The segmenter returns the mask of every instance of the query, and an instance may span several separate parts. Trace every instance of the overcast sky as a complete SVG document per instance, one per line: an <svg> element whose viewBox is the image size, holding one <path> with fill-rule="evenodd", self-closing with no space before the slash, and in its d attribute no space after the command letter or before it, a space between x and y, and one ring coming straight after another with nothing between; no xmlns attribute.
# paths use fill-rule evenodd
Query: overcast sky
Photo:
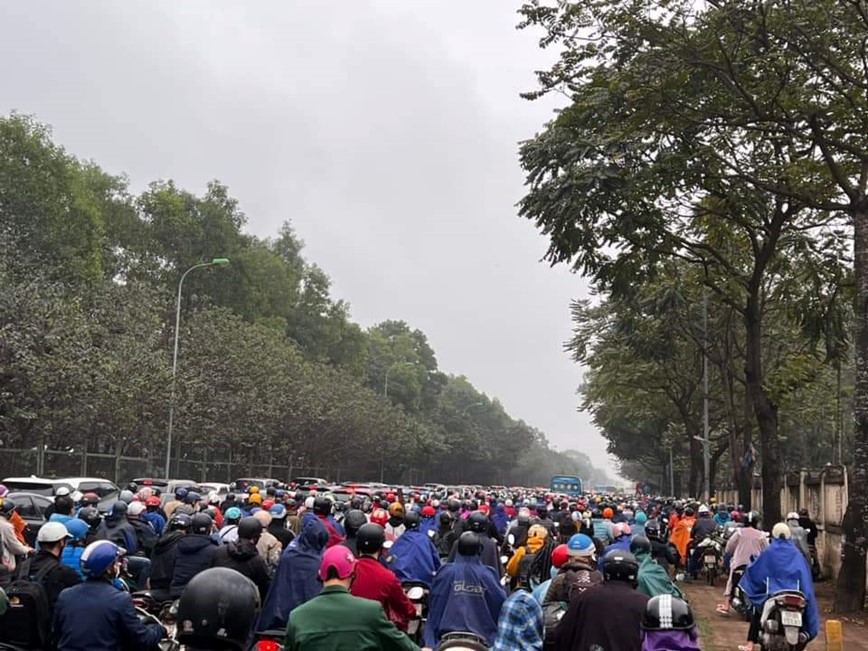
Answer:
<svg viewBox="0 0 868 651"><path fill-rule="evenodd" d="M322 266L333 280L333 294L350 302L354 318L365 327L386 319L401 319L426 332L444 371L467 375L481 391L501 399L509 413L543 429L555 446L586 450L597 465L609 467L603 440L577 407L581 371L562 350L571 330L569 301L586 296L587 284L579 277L541 262L547 241L515 213L524 179L517 161L517 142L533 135L551 115L553 104L522 101L518 92L534 88L533 70L546 64L532 33L515 31L517 0L282 2L199 1L90 2L39 1L0 3L0 56L8 63L0 90L0 109L32 114L53 126L56 139L79 157L92 158L111 173L127 173L135 190L158 178L173 178L184 188L200 193L209 179L220 178L240 201L253 233L269 237L288 218L306 243L306 257Z"/></svg>

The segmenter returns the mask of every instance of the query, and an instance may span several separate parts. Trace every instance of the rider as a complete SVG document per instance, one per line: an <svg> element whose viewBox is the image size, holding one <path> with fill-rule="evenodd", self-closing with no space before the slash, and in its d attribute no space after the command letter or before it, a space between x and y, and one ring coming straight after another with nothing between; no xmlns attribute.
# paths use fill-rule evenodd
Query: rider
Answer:
<svg viewBox="0 0 868 651"><path fill-rule="evenodd" d="M76 518L67 522L65 526L71 537L63 550L61 557L61 562L65 565L71 568L83 579L85 578L80 566L80 558L87 543L85 542L89 531L89 527L87 523L80 519Z"/></svg>
<svg viewBox="0 0 868 651"><path fill-rule="evenodd" d="M683 515L673 515L674 521L674 528L672 525L673 520L670 519L671 534L669 540L677 549L679 556L679 566L683 567L687 565L688 549L691 538L691 532L696 520L693 507L686 507L683 511Z"/></svg>
<svg viewBox="0 0 868 651"><path fill-rule="evenodd" d="M81 583L81 578L76 571L61 562L61 556L71 536L65 526L59 522L49 522L41 526L37 534L37 541L39 545L39 550L33 558L23 561L19 569L19 578L26 576L31 578L38 577L47 572L40 581L44 587L48 602L49 609L52 613L61 590Z"/></svg>
<svg viewBox="0 0 868 651"><path fill-rule="evenodd" d="M555 630L555 651L570 651L574 649L599 649L623 651L641 651L640 626L649 597L634 590L640 565L628 551L614 550L605 559L604 584L598 588L587 590L571 601L569 609Z"/></svg>
<svg viewBox="0 0 868 651"><path fill-rule="evenodd" d="M677 565L678 559L674 546L661 540L660 523L655 519L651 519L646 524L645 530L646 536L651 542L652 548L652 559L666 570L668 575L670 566Z"/></svg>
<svg viewBox="0 0 868 651"><path fill-rule="evenodd" d="M642 593L652 598L661 595L668 594L680 599L685 599L684 595L671 579L667 571L653 560L651 542L647 537L638 535L633 537L630 543L630 551L636 558L640 565L637 580L637 590Z"/></svg>
<svg viewBox="0 0 868 651"><path fill-rule="evenodd" d="M404 523L405 507L401 502L393 501L388 507L389 518L385 528L387 536L394 540L398 539L405 531Z"/></svg>
<svg viewBox="0 0 868 651"><path fill-rule="evenodd" d="M692 576L697 573L702 561L703 550L699 546L699 544L717 530L718 525L711 515L709 507L703 504L698 507L698 519L691 529L690 536L690 547L692 551L690 555L688 571Z"/></svg>
<svg viewBox="0 0 868 651"><path fill-rule="evenodd" d="M81 563L87 581L63 591L57 601L54 620L54 630L58 651L76 651L80 649L91 651L115 651L128 645L144 651L158 651L160 641L168 636L168 632L164 627L156 625L147 626L138 619L130 594L117 589L113 582L119 576L124 552L120 547L110 541L100 540L89 545L82 554Z"/></svg>
<svg viewBox="0 0 868 651"><path fill-rule="evenodd" d="M360 527L356 535L356 545L358 549L355 581L352 585L351 592L354 596L370 599L380 602L388 619L394 623L399 629L406 632L410 621L416 617L415 605L406 595L397 577L379 561L379 557L386 540L384 530L380 525L369 523Z"/></svg>
<svg viewBox="0 0 868 651"><path fill-rule="evenodd" d="M744 518L744 527L735 530L727 542L724 553L731 556L730 571L724 594L726 601L717 605L717 612L725 615L729 613L730 603L730 596L733 589L733 574L738 570L742 570L760 556L769 544L764 532L759 529L759 515L754 512L748 512Z"/></svg>
<svg viewBox="0 0 868 651"><path fill-rule="evenodd" d="M227 544L236 541L238 536L237 527L243 515L241 509L235 505L227 509L224 514L224 524L217 534L217 539L219 544Z"/></svg>
<svg viewBox="0 0 868 651"><path fill-rule="evenodd" d="M498 576L502 576L503 568L498 553L498 544L487 535L490 523L487 516L483 513L479 511L474 511L464 520L464 531L470 531L478 534L482 550L481 557L482 563L494 569ZM458 553L458 542L456 541L451 550L448 559L449 562L454 561Z"/></svg>
<svg viewBox="0 0 868 651"><path fill-rule="evenodd" d="M257 538L256 546L259 554L266 562L270 573L277 567L283 548L279 540L269 532L268 528L272 521L272 517L269 511L263 509L255 512L253 516L261 525L261 529ZM239 522L239 538L241 535Z"/></svg>
<svg viewBox="0 0 868 651"><path fill-rule="evenodd" d="M178 640L187 651L244 651L250 647L252 630L260 609L260 597L256 586L247 578L234 571L223 568L212 568L203 571L191 580L178 602ZM218 600L214 595L221 595Z"/></svg>
<svg viewBox="0 0 868 651"><path fill-rule="evenodd" d="M483 547L481 536L474 531L464 531L457 542L457 556L454 562L448 563L441 568L434 580L429 597L428 621L424 631L425 646L434 648L445 633L464 631L473 633L484 639L487 645L492 646L497 632L497 619L506 596L493 569L483 564L480 557Z"/></svg>
<svg viewBox="0 0 868 651"><path fill-rule="evenodd" d="M438 528L434 538L435 544L437 546L438 554L441 558L448 558L452 548L458 536L454 530L454 526L456 521L454 514L450 511L446 510L441 512L439 517Z"/></svg>
<svg viewBox="0 0 868 651"><path fill-rule="evenodd" d="M326 528L329 534L329 538L327 547L331 547L341 543L345 538L345 533L342 526L333 518L334 502L324 495L317 495L314 500L313 509L313 513Z"/></svg>
<svg viewBox="0 0 868 651"><path fill-rule="evenodd" d="M153 529L158 536L162 535L166 524L166 520L160 512L161 501L159 497L152 495L145 499L146 512L140 516L142 521L150 524Z"/></svg>
<svg viewBox="0 0 868 651"><path fill-rule="evenodd" d="M548 592L545 597L544 604L555 602L564 602L569 603L573 597L603 583L603 575L597 570L594 558L596 549L592 539L585 534L574 534L567 544L569 559L561 568L553 580Z"/></svg>
<svg viewBox="0 0 868 651"><path fill-rule="evenodd" d="M811 565L812 561L811 553L806 531L799 523L799 516L797 512L791 512L786 516L786 521L791 531L791 538L796 547L802 553L809 565Z"/></svg>
<svg viewBox="0 0 868 651"><path fill-rule="evenodd" d="M0 508L0 553L3 557L4 562L0 564L0 587L6 587L12 582L14 571L16 567L16 557L25 556L30 554L34 551L26 544L19 541L15 533L14 527L9 520L16 507L10 500L4 500Z"/></svg>
<svg viewBox="0 0 868 651"><path fill-rule="evenodd" d="M632 532L630 525L625 522L619 522L612 525L612 534L614 538L614 542L604 548L602 557L599 559L597 564L600 571L603 572L606 557L610 551L629 551Z"/></svg>
<svg viewBox="0 0 868 651"><path fill-rule="evenodd" d="M648 602L641 625L642 633L642 651L700 651L697 631L693 615L687 603L681 599L667 595L655 596Z"/></svg>
<svg viewBox="0 0 868 651"><path fill-rule="evenodd" d="M269 511L273 519L267 529L281 544L281 551L286 548L295 536L295 534L287 528L287 511L285 506L280 503L276 503Z"/></svg>
<svg viewBox="0 0 868 651"><path fill-rule="evenodd" d="M296 609L290 614L286 632L285 647L287 651L330 651L334 649L386 649L398 651L416 651L417 647L408 637L388 621L381 606L373 601L353 596L348 592L356 574L357 562L353 555L346 547L339 545L327 550L323 556L318 575L323 587L318 595Z"/></svg>
<svg viewBox="0 0 868 651"><path fill-rule="evenodd" d="M167 529L156 543L151 559L152 564L150 582L151 590L157 601L166 601L170 599L169 590L174 572L178 544L182 537L188 533L192 525L192 519L188 515L181 513L175 513L169 522Z"/></svg>
<svg viewBox="0 0 868 651"><path fill-rule="evenodd" d="M363 511L356 509L352 509L346 513L343 524L346 532L346 538L341 544L351 550L354 555L358 556L356 535L360 528L364 525L368 523L367 517Z"/></svg>
<svg viewBox="0 0 868 651"><path fill-rule="evenodd" d="M204 513L197 513L191 517L191 533L178 540L173 576L170 586L170 595L172 599L177 599L190 580L200 572L212 566L216 555L217 546L211 536L211 532L213 525L211 517Z"/></svg>
<svg viewBox="0 0 868 651"><path fill-rule="evenodd" d="M265 600L271 581L271 577L269 567L257 549L257 544L263 532L261 521L255 517L248 517L241 520L238 526L238 537L237 541L218 547L215 554L214 567L226 567L242 574L252 581L257 587L261 601Z"/></svg>
<svg viewBox="0 0 868 651"><path fill-rule="evenodd" d="M541 606L527 590L519 588L512 593L503 604L500 613L497 626L497 634L492 651L542 651L544 631L543 612Z"/></svg>
<svg viewBox="0 0 868 651"><path fill-rule="evenodd" d="M819 625L819 616L817 602L814 592L810 566L790 538L791 534L787 523L777 523L772 530L772 542L746 570L739 584L754 608L754 613L748 635L747 651L752 651L754 646L758 641L761 617L766 600L774 593L784 590L797 590L803 593L807 602L803 618L802 632L806 634L809 641L817 636Z"/></svg>
<svg viewBox="0 0 868 651"><path fill-rule="evenodd" d="M390 555L394 560L390 563L390 567L400 582L419 582L429 587L434 575L440 566L440 558L430 537L420 530L421 519L418 512L408 511L404 518L405 533L394 543L390 551Z"/></svg>

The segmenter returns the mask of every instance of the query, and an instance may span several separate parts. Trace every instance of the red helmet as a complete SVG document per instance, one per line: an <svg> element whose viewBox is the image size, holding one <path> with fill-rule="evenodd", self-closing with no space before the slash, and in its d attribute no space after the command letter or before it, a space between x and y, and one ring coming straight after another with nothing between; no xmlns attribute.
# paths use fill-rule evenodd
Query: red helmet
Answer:
<svg viewBox="0 0 868 651"><path fill-rule="evenodd" d="M388 512L381 508L378 508L373 511L370 518L370 521L375 524L385 527L389 520Z"/></svg>
<svg viewBox="0 0 868 651"><path fill-rule="evenodd" d="M263 501L261 508L266 511L270 511L270 510L275 504L274 500L270 499Z"/></svg>
<svg viewBox="0 0 868 651"><path fill-rule="evenodd" d="M436 514L436 510L431 506L425 506L421 511L421 515L424 517L434 517Z"/></svg>
<svg viewBox="0 0 868 651"><path fill-rule="evenodd" d="M567 544L560 544L551 552L551 560L552 564L555 568L559 568L567 562L569 558L569 549Z"/></svg>
<svg viewBox="0 0 868 651"><path fill-rule="evenodd" d="M159 507L161 503L160 497L155 496L149 496L145 502L146 506L150 507L154 506Z"/></svg>

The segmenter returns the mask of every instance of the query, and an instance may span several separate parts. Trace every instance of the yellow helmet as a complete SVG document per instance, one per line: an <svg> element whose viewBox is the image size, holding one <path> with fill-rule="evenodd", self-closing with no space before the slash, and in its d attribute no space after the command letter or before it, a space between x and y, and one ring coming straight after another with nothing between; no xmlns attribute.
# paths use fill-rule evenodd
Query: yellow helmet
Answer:
<svg viewBox="0 0 868 651"><path fill-rule="evenodd" d="M393 502L388 508L389 515L393 517L404 517L405 513L404 505L399 502Z"/></svg>

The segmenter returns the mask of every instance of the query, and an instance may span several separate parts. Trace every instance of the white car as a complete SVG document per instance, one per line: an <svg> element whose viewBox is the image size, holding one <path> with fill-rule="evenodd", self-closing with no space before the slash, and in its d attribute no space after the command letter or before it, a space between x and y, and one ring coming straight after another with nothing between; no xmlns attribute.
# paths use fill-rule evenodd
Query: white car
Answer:
<svg viewBox="0 0 868 651"><path fill-rule="evenodd" d="M95 493L100 498L99 509L105 511L118 497L120 490L113 482L101 478L85 477L69 477L53 479L31 476L29 477L13 477L5 478L2 482L10 492L28 492L50 497L54 496L58 488L65 487L72 493L77 491L81 493Z"/></svg>

